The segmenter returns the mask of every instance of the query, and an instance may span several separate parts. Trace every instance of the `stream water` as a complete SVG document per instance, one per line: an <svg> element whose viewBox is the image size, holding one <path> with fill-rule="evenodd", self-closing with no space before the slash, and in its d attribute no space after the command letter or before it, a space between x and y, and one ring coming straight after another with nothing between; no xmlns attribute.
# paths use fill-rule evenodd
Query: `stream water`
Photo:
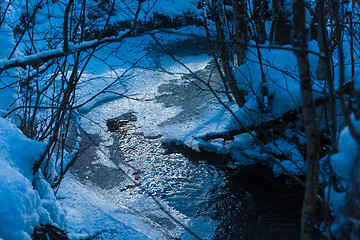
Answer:
<svg viewBox="0 0 360 240"><path fill-rule="evenodd" d="M218 240L235 239L255 240L260 239L299 239L302 191L299 187L286 183L287 179L283 177L275 178L270 168L258 165L250 166L227 167L232 160L229 156L205 152L196 152L184 146L163 142L162 136L156 132L149 137L141 132L147 127L183 123L190 117L196 116L201 110L196 107L215 103L208 92L197 89L193 84L177 79L164 80L162 75L154 73L142 75L144 79L152 79L150 83L146 82L135 85L139 92L153 90L155 99L151 106L144 102L126 100L122 98L100 103L85 112L88 118L102 121L107 118L107 127L112 133L110 143L103 144L99 132L107 136L106 130L94 130L89 134L85 132L93 127L84 127L83 145L86 149L73 166L72 171L84 183L90 181L102 189L112 191L117 195L125 191L138 195L146 193L157 197L176 212L182 214L187 221L187 225L192 231L203 239L214 239ZM206 42L197 40L189 40L166 45L165 47L178 57L191 55L199 59L199 55L206 52ZM136 214L166 230L176 229L177 223L166 217L161 217L151 212L141 212L136 207ZM134 175L140 186L127 183L125 171L118 167L124 163L135 169ZM153 54L155 68L162 66L161 54ZM178 235L178 239L195 239L183 229L182 234ZM110 164L102 163L96 159L99 155L100 148L100 155L109 158ZM144 121L148 124L139 131L135 125L144 125ZM119 192L113 191L119 187ZM170 112L163 112L165 108Z"/></svg>
<svg viewBox="0 0 360 240"><path fill-rule="evenodd" d="M122 159L137 169L137 178L141 184L142 188L133 188L132 191L143 191L143 188L152 194L158 196L172 207L190 219L190 229L202 236L207 231L214 231L213 239L298 239L302 197L302 192L300 188L285 183L285 178L274 178L271 170L263 166L239 167L235 169L227 167L227 163L231 160L229 156L203 152L196 152L186 147L177 145L173 143L162 143L160 137L147 138L143 135L135 132L132 122L137 120L134 113L128 112L116 119L112 119L107 122L110 131L118 133L119 139L119 147L123 154ZM194 239L185 234L181 239Z"/></svg>

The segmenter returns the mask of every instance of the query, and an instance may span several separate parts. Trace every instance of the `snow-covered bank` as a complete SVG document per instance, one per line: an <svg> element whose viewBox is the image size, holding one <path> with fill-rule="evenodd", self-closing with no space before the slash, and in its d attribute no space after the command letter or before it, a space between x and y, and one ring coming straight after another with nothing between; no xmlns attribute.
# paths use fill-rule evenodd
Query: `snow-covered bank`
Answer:
<svg viewBox="0 0 360 240"><path fill-rule="evenodd" d="M212 60L207 51L207 43L203 38L193 39L191 35L210 35L202 27L175 25L175 34L160 32L161 28L171 26L181 12L196 20L202 7L197 0L167 1L144 1L144 8L137 13L141 21L132 34L121 35L123 30L127 31L141 1L121 1L112 7L110 1L92 1L88 7L76 1L41 1L5 0L0 3L1 11L5 11L0 23L1 31L0 40L4 48L1 52L0 113L2 117L0 123L0 172L0 201L4 206L0 213L0 239L30 239L35 226L48 224L67 229L70 238L119 239L138 239L190 238L196 234L205 239L210 239L219 234L221 224L214 216L207 210L241 198L246 201L229 206L242 210L242 203L251 203L251 196L237 186L235 195L228 194L225 173L238 174L241 165L255 164L264 165L275 175L304 175L306 168L306 140L302 118L301 95L296 59L292 46L272 47L274 43L266 43L257 49L255 43L250 40L245 63L239 67L229 66L228 85L235 95L238 88L245 94L238 105L228 100L224 91L227 85L220 77L222 67L231 62L220 54ZM331 163L340 188L329 186L329 203L335 219L332 229L336 234L345 224L347 198L358 181L353 179L349 168L355 167L359 141L355 141L346 127L340 138L339 153L329 158L329 154L335 145L337 128L344 128L343 113L350 113L359 99L353 98L353 85L358 91L358 82L352 79L358 77L357 56L345 50L345 82L349 83L345 99L350 104L341 111L329 113L328 107L337 105L330 102L328 81L318 79L318 42L309 41L311 73L321 145L319 153L327 171ZM206 160L189 161L179 153L165 152L161 146L163 142L181 144L199 152L203 150L228 157L222 169L206 164ZM236 60L235 44L224 39L233 39L232 23L228 25L227 37L222 39L221 21L216 24L218 33L217 44L223 45ZM339 90L340 78L338 60L334 57L330 61L334 68L335 91ZM109 119L129 128L119 134L109 132ZM354 49L351 41L344 33L345 49ZM172 54L178 61L162 52L163 48ZM49 184L58 191L57 201ZM222 8L215 9L212 16L222 13ZM214 67L217 57L221 58L219 68ZM146 24L155 25L148 28L151 34L144 30ZM327 182L328 172L324 173L323 183ZM223 201L211 197L230 197ZM19 65L25 69L10 69ZM85 50L95 46L94 52ZM242 218L230 218L242 222ZM259 226L261 218L255 220ZM170 18L171 24L164 24ZM273 12L274 23L277 18Z"/></svg>
<svg viewBox="0 0 360 240"><path fill-rule="evenodd" d="M8 208L3 210L4 216L1 220L2 231L0 236L5 239L30 239L34 227L40 224L51 224L67 230L71 238L78 239L94 236L105 239L109 236L115 236L119 239L131 239L135 238L146 239L162 239L166 236L185 235L182 228L177 227L171 231L167 230L159 231L159 226L153 226L157 219L161 218L160 210L152 214L156 220L146 219L141 214L155 208L149 196L143 195L130 196L126 191L122 194L122 189L114 189L112 193L104 192L90 185L82 185L71 175L65 176L64 183L60 188L58 197L62 199L55 200L53 191L44 179L35 181L38 189L34 190L31 185L34 180L32 173L32 166L40 157L46 144L27 139L11 122L3 119L1 123L4 131L0 138L4 140L2 149L4 157L2 161L4 172L1 183L6 184L2 188L2 200ZM108 66L101 61L91 63L80 84L77 99L79 105L105 88L109 90L138 99L155 99L158 86L176 79L187 71L158 50L156 53L140 62L140 67L132 69L126 73L126 69L141 55L146 55L150 44L155 44L151 37L147 35L139 38L133 38L123 44L115 44L107 46L100 57L108 58L108 53L116 49L118 56L113 57L111 62L115 63L115 71L104 70ZM105 148L113 143L109 134L106 130L105 120L130 110L144 113L137 123L139 131L152 136L160 133L157 125L176 115L181 110L177 107L165 108L161 103L144 101L140 101L123 98L104 104L113 94L105 91L96 100L80 109L86 115L81 122L83 128L90 133L98 134L102 142L97 156L100 164L111 164ZM206 66L210 59L203 51L201 56L184 56L180 59L196 71ZM168 43L175 43L188 37L167 36L158 33L157 37ZM17 96L13 95L11 99L7 98L1 99L4 106L10 105ZM198 220L190 225L203 224L209 220ZM159 66L170 72L175 72L175 75L159 71ZM192 27L187 27L181 31L200 31ZM127 77L120 80L116 78L125 72ZM19 151L26 148L30 150L16 156ZM188 222L175 211L173 215L178 215L181 221ZM148 71L143 65L157 70ZM108 85L115 81L115 85L108 89ZM9 88L6 93L14 93L13 89ZM101 125L92 124L94 119ZM133 198L133 207L128 203ZM130 209L119 212L119 208ZM212 234L203 230L204 235ZM120 228L120 232L112 231ZM101 79L100 85L96 79ZM59 204L65 209L64 213ZM14 194L8 195L12 190ZM8 223L14 227L9 228ZM110 195L114 196L109 200ZM86 117L90 118L89 122Z"/></svg>
<svg viewBox="0 0 360 240"><path fill-rule="evenodd" d="M26 138L14 124L5 119L0 118L0 178L0 238L11 240L30 239L35 227L40 224L51 224L63 228L64 226L64 211L54 197L54 192L46 181L36 174L35 178L32 174L32 168L34 163L40 156L44 150L45 144ZM33 189L32 181L37 186Z"/></svg>
<svg viewBox="0 0 360 240"><path fill-rule="evenodd" d="M358 142L350 132L349 127L345 127L341 132L338 147L338 152L331 156L331 166L337 178L340 179L339 183L335 186L328 186L325 191L326 195L326 199L328 199L330 206L333 210L334 222L331 227L332 233L337 237L341 237L343 233L343 228L348 225L348 218L351 213L349 213L349 209L346 205L350 202L349 196L350 192L343 191L352 185L356 179L356 172L358 164L356 162L359 158L359 149ZM353 125L358 135L360 132L360 121L353 119ZM353 222L353 219L349 220Z"/></svg>
<svg viewBox="0 0 360 240"><path fill-rule="evenodd" d="M286 46L282 49L268 49L266 44L259 49L261 55L266 82L263 86L258 53L255 47L249 47L245 64L236 69L237 84L239 88L247 93L245 105L239 109L235 103L228 103L223 95L219 94L223 102L230 111L220 104L214 97L205 104L200 104L196 107L201 109L198 114L183 121L179 121L175 124L162 124L163 135L167 137L167 141L173 141L184 144L194 149L201 149L222 154L229 154L241 165L260 163L272 167L275 175L286 174L284 170L271 160L264 149L277 156L282 156L282 165L291 173L297 175L303 175L306 168L304 157L302 151L297 144L305 144L305 138L296 128L296 123L302 124L300 118L294 121L295 127L290 126L286 121L280 127L280 131L284 131L284 135L274 135L272 139L265 141L264 146L259 145L253 137L260 137L253 128L250 132L245 130L240 134L235 134L226 138L226 134L236 130L258 125L274 119L281 118L283 114L299 109L301 105L300 87L297 75L296 58L294 52L287 49L291 46ZM259 99L261 99L262 86L266 87L269 95L267 110L265 111L259 107ZM315 100L323 97L324 81L314 80ZM317 68L318 56L310 53L310 60L313 73ZM212 72L214 67L208 66L208 69L197 72L197 76L203 76ZM309 43L310 50L317 52L317 43L313 41ZM213 135L219 137L204 141L204 137ZM195 106L190 106L183 111L188 112ZM212 81L218 81L218 76L213 77ZM191 79L201 86L201 82ZM321 128L325 128L325 124L321 122ZM272 132L263 134L271 136ZM276 126L271 130L276 132ZM250 42L251 46L256 44Z"/></svg>
<svg viewBox="0 0 360 240"><path fill-rule="evenodd" d="M64 211L54 197L54 193L49 184L40 174L33 175L32 173L34 164L41 156L47 144L27 138L15 124L19 124L18 118L12 115L5 119L3 117L9 110L11 106L18 106L18 91L16 82L20 73L17 69L13 69L2 75L1 81L0 114L0 203L0 239L9 240L31 240L35 226L42 225L51 224L60 228L64 228ZM7 59L11 56L16 57L21 57L25 54L19 49L14 49L16 42L13 31L14 25L19 18L25 1L20 0L16 1L1 1L0 6L2 13L2 19L0 41L1 45L0 58ZM5 8L8 12L2 12Z"/></svg>
<svg viewBox="0 0 360 240"><path fill-rule="evenodd" d="M83 239L91 237L95 239L165 239L161 232L157 231L154 227L148 224L141 219L141 215L144 211L156 213L157 206L148 199L146 195L133 195L126 191L123 191L119 188L112 189L111 191L106 191L88 184L81 184L78 179L70 174L65 179L57 196L61 199L60 202L64 209L66 218L66 228L70 239Z"/></svg>

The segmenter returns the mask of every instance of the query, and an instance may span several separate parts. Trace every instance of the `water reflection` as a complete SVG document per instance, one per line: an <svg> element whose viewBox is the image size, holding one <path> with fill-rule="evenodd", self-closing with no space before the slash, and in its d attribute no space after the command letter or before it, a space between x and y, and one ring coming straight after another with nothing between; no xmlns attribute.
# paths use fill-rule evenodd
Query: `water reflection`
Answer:
<svg viewBox="0 0 360 240"><path fill-rule="evenodd" d="M124 154L123 159L137 169L137 177L142 187L166 201L168 205L191 219L189 225L193 230L201 235L206 236L206 232L213 231L213 234L208 234L204 239L289 239L290 235L294 239L298 238L302 193L297 187L290 188L279 179L274 178L270 169L259 166L235 169L227 168L228 156L221 156L209 153L198 153L182 146L177 146L173 143L165 144L161 142L161 137L155 138L147 138L136 132L130 121L121 117L121 121L108 120L108 127L119 134L119 146ZM130 191L141 192L141 188L135 188ZM181 239L193 239L189 236L182 236Z"/></svg>

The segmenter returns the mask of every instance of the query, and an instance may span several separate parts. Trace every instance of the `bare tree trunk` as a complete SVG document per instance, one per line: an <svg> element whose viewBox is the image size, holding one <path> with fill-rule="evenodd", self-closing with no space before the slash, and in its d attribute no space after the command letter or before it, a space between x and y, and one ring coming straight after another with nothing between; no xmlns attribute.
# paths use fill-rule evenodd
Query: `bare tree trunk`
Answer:
<svg viewBox="0 0 360 240"><path fill-rule="evenodd" d="M225 77L221 69L218 59L216 55L215 49L211 39L210 31L208 27L208 25L207 6L203 6L203 22L206 34L206 36L209 46L210 51L214 61L215 66L219 74L223 84L225 92L226 97L228 98L229 102L232 102L233 100L229 92L229 87Z"/></svg>
<svg viewBox="0 0 360 240"><path fill-rule="evenodd" d="M325 19L324 12L324 0L319 0L316 7L315 12L315 17L317 25L317 30L316 28L317 35L317 39L319 50L319 52L324 54L325 55L329 52L328 49L328 44L326 25L327 19ZM327 64L326 59L319 57L318 66L318 79L322 80L326 80L328 71L327 70L328 65Z"/></svg>
<svg viewBox="0 0 360 240"><path fill-rule="evenodd" d="M319 129L315 117L316 117L312 90L312 82L308 57L307 31L305 26L306 22L305 17L305 4L304 0L294 0L293 4L294 26L294 46L301 50L295 50L295 52L297 59L300 78L300 83L302 100L304 125L307 142L306 147L307 169L307 174L305 194L303 204L301 227L301 240L309 240L313 239L314 233L314 228L316 212L316 198L318 191L319 159L320 146L319 145Z"/></svg>
<svg viewBox="0 0 360 240"><path fill-rule="evenodd" d="M232 0L233 15L234 19L235 30L236 36L235 34L236 44L237 62L238 66L244 64L245 59L246 55L248 36L248 24L249 20L247 14L247 7L246 0Z"/></svg>
<svg viewBox="0 0 360 240"><path fill-rule="evenodd" d="M290 15L285 4L286 0L273 0L272 3L272 16L273 20L270 33L270 42L280 46L285 45L290 43L291 21L290 23L289 15Z"/></svg>
<svg viewBox="0 0 360 240"><path fill-rule="evenodd" d="M268 9L267 2L266 0L253 0L253 14L252 18L254 22L256 30L257 38L257 43L262 44L266 42L267 36L265 26L265 13Z"/></svg>
<svg viewBox="0 0 360 240"><path fill-rule="evenodd" d="M223 4L221 0L212 0L212 9L217 31L217 36L220 43L220 51L219 55L223 71L229 86L231 92L235 100L239 107L242 107L245 103L245 99L243 94L238 88L236 84L233 67L230 48L228 43L229 41L229 37L226 33L225 19L224 8Z"/></svg>
<svg viewBox="0 0 360 240"><path fill-rule="evenodd" d="M332 152L336 152L337 147L336 146L337 124L336 108L335 95L334 83L333 74L333 68L331 64L331 61L328 36L326 22L327 24L327 19L325 16L325 7L324 0L319 0L316 7L317 7L316 12L318 25L317 30L317 39L319 48L319 52L324 56L319 58L318 65L318 78L321 80L325 80L328 86L329 92L329 107L330 115L331 123L330 121L331 142Z"/></svg>

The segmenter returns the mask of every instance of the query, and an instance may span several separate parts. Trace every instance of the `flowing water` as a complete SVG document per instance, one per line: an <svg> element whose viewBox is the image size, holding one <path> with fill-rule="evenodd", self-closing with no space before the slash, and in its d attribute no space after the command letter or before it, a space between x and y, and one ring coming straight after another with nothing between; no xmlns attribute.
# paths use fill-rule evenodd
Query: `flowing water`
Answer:
<svg viewBox="0 0 360 240"><path fill-rule="evenodd" d="M107 102L102 107L101 103L86 112L88 117L96 119L110 118L109 113L116 116L116 111L121 115L107 120L107 127L112 133L113 141L104 147L109 148L108 154L111 158L112 163L119 164L125 163L135 169L134 175L140 186L128 184L122 191L129 191L139 195L145 193L157 197L188 220L187 225L192 231L203 239L243 239L247 240L266 239L298 239L302 197L302 190L297 186L284 183L288 180L284 177L275 178L270 168L262 166L240 166L232 168L233 164L228 164L233 160L227 155L221 155L204 152L196 152L186 147L177 145L173 143L163 143L161 134L147 137L135 128L136 123L146 117L147 121L155 125L168 124L175 124L179 122L185 122L189 114L195 116L199 110L195 107L212 101L207 91L196 90L193 84L182 81L175 86L172 80L165 82L155 87L157 104L161 104L168 109L183 109L174 117L168 117L166 113L160 113L158 108L146 105L140 102L127 105L126 100L118 99ZM99 147L94 148L86 143L87 141L94 145L101 145L101 138L93 132L83 136L83 145L86 149L74 165L72 171L78 176L80 180L91 181L103 189L114 189L122 182L126 182L125 171L119 168L109 167L89 158L99 154ZM206 43L190 40L167 45L167 49L172 49L175 56L203 54L206 50ZM154 222L164 229L175 229L176 222L167 217L163 217L149 212L141 214L149 221ZM184 230L178 237L182 239L195 239ZM154 54L155 63L161 65L161 58ZM162 78L154 74L154 78Z"/></svg>
<svg viewBox="0 0 360 240"><path fill-rule="evenodd" d="M129 112L116 119L109 120L107 124L110 130L117 133L119 137L119 147L123 153L123 160L137 169L137 177L142 187L152 194L158 196L173 208L191 219L190 229L202 236L204 231L215 231L214 239L297 239L299 235L299 227L302 193L300 188L285 183L284 179L273 177L271 170L266 167L259 166L231 168L227 167L227 163L231 160L229 156L203 152L195 152L183 146L178 146L173 143L162 143L160 137L147 138L136 132L131 122L136 121L136 114ZM180 239L193 239L188 236L184 236ZM132 191L144 191L134 187Z"/></svg>

